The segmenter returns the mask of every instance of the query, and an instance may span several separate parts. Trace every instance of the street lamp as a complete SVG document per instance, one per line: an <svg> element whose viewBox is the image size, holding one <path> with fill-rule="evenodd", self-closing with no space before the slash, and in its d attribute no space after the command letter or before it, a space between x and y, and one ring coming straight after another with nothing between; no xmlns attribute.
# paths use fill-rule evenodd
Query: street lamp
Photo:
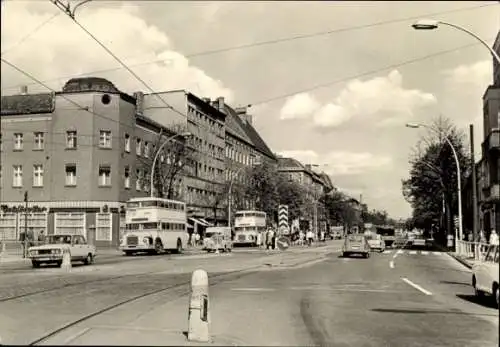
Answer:
<svg viewBox="0 0 500 347"><path fill-rule="evenodd" d="M156 162L158 158L161 151L166 144L177 137L182 137L186 138L192 136L192 134L188 132L184 132L182 133L178 133L166 139L161 145L158 149L153 160L150 177L150 197L153 198L154 196L154 175Z"/></svg>
<svg viewBox="0 0 500 347"><path fill-rule="evenodd" d="M458 197L459 231L459 239L455 231L455 243L456 245L458 240L462 240L463 234L462 206L461 195L461 178L460 165L458 157L455 149L453 145L447 136L445 136L445 140L452 150L456 165L457 175L457 189ZM437 133L437 130L429 126L424 124L412 123L407 123L405 127L412 128L426 128Z"/></svg>
<svg viewBox="0 0 500 347"><path fill-rule="evenodd" d="M485 46L490 52L497 62L500 64L500 58L499 56L490 45L489 45L482 39L472 32L458 25L446 22L436 20L428 19L423 19L416 22L411 26L416 30L432 30L436 29L441 25L446 25L461 31L473 37Z"/></svg>

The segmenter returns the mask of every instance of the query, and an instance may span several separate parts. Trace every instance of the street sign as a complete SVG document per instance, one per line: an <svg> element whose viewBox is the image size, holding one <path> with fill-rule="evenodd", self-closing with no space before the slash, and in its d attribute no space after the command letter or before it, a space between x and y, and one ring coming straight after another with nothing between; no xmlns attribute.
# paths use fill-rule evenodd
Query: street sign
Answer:
<svg viewBox="0 0 500 347"><path fill-rule="evenodd" d="M276 244L279 250L283 251L289 248L290 244L290 240L288 237L282 236L277 239Z"/></svg>
<svg viewBox="0 0 500 347"><path fill-rule="evenodd" d="M280 230L285 233L288 233L289 229L288 216L288 206L286 205L279 205L278 212L278 225Z"/></svg>

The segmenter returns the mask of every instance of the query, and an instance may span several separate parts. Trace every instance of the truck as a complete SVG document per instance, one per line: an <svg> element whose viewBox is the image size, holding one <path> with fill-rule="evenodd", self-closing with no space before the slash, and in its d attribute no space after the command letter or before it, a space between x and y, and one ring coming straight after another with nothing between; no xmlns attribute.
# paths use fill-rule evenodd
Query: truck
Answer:
<svg viewBox="0 0 500 347"><path fill-rule="evenodd" d="M380 235L384 241L386 247L392 247L396 239L396 235L395 228L391 226L377 226L376 229L376 233Z"/></svg>

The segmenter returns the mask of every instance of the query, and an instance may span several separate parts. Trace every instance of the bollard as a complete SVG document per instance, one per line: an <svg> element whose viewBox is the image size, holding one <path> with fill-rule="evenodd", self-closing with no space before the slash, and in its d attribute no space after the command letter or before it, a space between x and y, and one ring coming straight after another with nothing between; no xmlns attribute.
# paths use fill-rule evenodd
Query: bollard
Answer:
<svg viewBox="0 0 500 347"><path fill-rule="evenodd" d="M6 244L5 242L1 242L2 246L1 244L1 248L0 255L5 255L6 253Z"/></svg>
<svg viewBox="0 0 500 347"><path fill-rule="evenodd" d="M61 267L63 270L70 271L70 270L72 266L71 262L71 258L70 249L68 248L64 248L63 251L63 258L62 262Z"/></svg>
<svg viewBox="0 0 500 347"><path fill-rule="evenodd" d="M210 319L209 316L208 281L208 276L205 270L198 269L193 272L191 282L191 294L189 306L188 327L188 341L209 342L210 338L209 329L209 323Z"/></svg>

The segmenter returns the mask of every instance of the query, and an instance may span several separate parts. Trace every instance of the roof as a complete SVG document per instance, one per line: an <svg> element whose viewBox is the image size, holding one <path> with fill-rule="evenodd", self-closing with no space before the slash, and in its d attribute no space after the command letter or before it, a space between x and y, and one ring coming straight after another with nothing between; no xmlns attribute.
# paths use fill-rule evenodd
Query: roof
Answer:
<svg viewBox="0 0 500 347"><path fill-rule="evenodd" d="M120 93L113 83L103 78L97 77L81 77L77 78L73 78L66 82L62 89L62 93L82 92L95 91L111 93Z"/></svg>
<svg viewBox="0 0 500 347"><path fill-rule="evenodd" d="M40 93L38 94L15 95L3 96L1 98L1 115L14 115L29 114L52 113L55 108L55 95L52 93Z"/></svg>
<svg viewBox="0 0 500 347"><path fill-rule="evenodd" d="M305 166L303 165L297 160L293 158L282 157L278 157L278 167L284 171L295 171L299 170L301 171L305 171L307 170Z"/></svg>
<svg viewBox="0 0 500 347"><path fill-rule="evenodd" d="M276 156L274 154L252 125L248 122L244 122L244 129L247 135L252 141L252 142L258 151L273 159L276 159Z"/></svg>
<svg viewBox="0 0 500 347"><path fill-rule="evenodd" d="M244 125L242 119L237 115L236 111L227 105L225 105L225 110L227 115L225 120L226 124L226 132L229 132L230 134L243 140L250 144L253 144L251 139L249 138L244 129Z"/></svg>

